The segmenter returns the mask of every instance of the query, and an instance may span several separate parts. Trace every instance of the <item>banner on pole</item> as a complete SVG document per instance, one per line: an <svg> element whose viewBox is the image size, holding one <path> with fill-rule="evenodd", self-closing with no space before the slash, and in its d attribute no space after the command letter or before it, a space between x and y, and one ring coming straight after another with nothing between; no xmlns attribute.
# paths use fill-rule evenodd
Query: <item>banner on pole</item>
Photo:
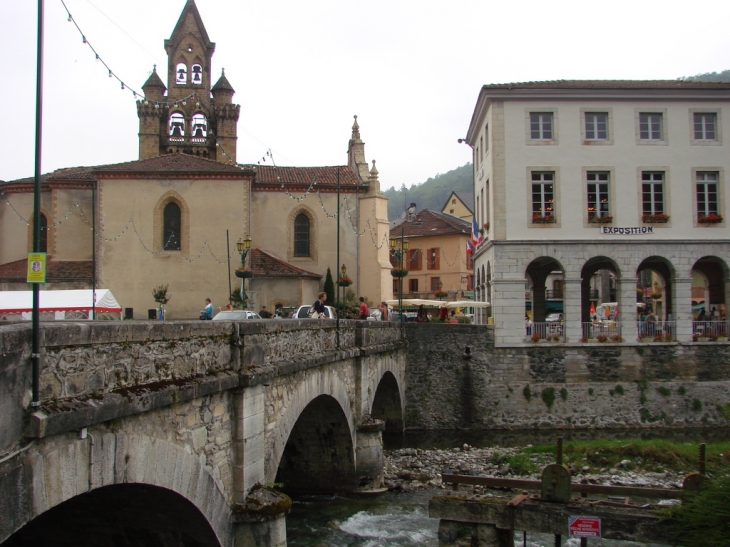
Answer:
<svg viewBox="0 0 730 547"><path fill-rule="evenodd" d="M28 256L27 283L46 283L46 253L29 253Z"/></svg>

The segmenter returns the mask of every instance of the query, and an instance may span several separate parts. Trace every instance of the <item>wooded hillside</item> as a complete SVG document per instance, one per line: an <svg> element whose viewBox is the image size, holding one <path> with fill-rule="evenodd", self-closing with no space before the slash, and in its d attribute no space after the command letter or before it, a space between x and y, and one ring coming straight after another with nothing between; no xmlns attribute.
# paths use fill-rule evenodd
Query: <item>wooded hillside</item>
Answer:
<svg viewBox="0 0 730 547"><path fill-rule="evenodd" d="M416 203L417 210L428 209L439 212L452 191L467 193L473 193L472 174L472 166L470 162L462 166L443 174L439 174L422 183L414 185L410 188L406 188L404 184L399 190L392 188L382 192L389 199L388 208L388 217L391 222L400 218L400 216L411 203Z"/></svg>

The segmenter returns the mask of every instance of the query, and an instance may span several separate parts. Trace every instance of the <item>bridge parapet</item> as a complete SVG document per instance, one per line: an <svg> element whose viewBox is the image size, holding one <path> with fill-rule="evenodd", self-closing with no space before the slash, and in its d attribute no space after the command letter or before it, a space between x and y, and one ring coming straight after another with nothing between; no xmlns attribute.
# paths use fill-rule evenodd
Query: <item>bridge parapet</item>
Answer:
<svg viewBox="0 0 730 547"><path fill-rule="evenodd" d="M39 380L41 407L29 417L25 411L30 401L30 374L31 328L26 324L0 327L0 389L11 395L0 402L0 454L10 451L23 435L39 438L150 410L232 388L258 385L276 376L371 352L389 345L399 345L399 329L388 323L340 321L339 334L335 321L292 320L270 321L219 322L187 321L172 322L132 321L113 322L41 323L42 371Z"/></svg>

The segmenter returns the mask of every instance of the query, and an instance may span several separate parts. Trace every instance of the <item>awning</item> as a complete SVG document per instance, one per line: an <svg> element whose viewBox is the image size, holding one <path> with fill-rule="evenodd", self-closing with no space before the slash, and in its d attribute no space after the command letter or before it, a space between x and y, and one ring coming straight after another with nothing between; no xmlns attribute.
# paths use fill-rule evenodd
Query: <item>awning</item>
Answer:
<svg viewBox="0 0 730 547"><path fill-rule="evenodd" d="M40 301L39 308L40 312L73 311L90 311L94 307L98 313L111 312L120 313L122 309L109 289L96 289L96 305L93 307L93 290L88 290L72 290L40 291ZM0 313L14 313L33 312L32 298L33 291L5 291L0 293Z"/></svg>
<svg viewBox="0 0 730 547"><path fill-rule="evenodd" d="M465 301L458 301L446 302L446 308L484 308L489 307L492 305L488 302L472 301L469 300Z"/></svg>

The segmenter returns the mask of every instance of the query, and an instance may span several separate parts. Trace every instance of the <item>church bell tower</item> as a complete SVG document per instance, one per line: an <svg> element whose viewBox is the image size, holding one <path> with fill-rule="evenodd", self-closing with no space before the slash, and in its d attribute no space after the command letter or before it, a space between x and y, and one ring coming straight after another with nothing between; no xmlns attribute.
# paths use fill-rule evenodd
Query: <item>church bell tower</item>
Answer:
<svg viewBox="0 0 730 547"><path fill-rule="evenodd" d="M212 86L212 57L216 45L210 41L194 0L188 0L171 36L164 44L168 56L167 79L169 88L161 80L155 67L151 75L142 87L146 97L136 103L140 122L139 137L140 149L139 160L170 153L180 152L207 158L226 163L236 163L237 125L241 106L231 103L235 92L222 71L218 81Z"/></svg>

